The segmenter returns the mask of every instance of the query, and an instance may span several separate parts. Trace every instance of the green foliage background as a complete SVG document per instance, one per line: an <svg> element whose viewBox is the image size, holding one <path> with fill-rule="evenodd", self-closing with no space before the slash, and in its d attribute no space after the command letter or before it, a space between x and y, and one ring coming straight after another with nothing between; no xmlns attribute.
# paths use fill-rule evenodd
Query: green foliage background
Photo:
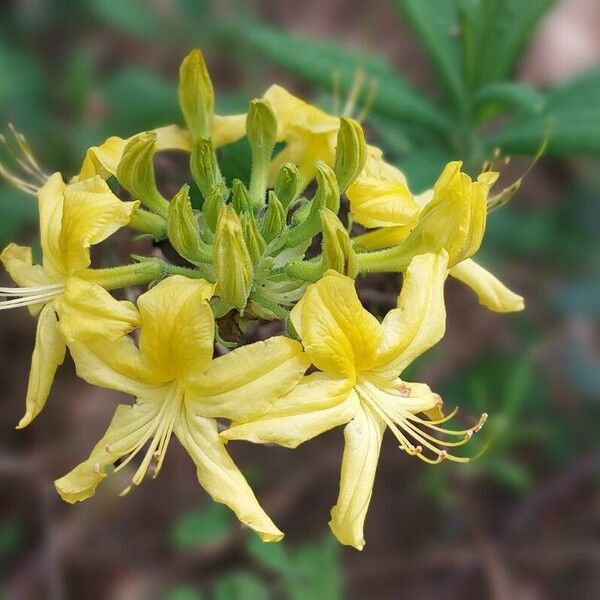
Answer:
<svg viewBox="0 0 600 600"><path fill-rule="evenodd" d="M430 577L424 589L408 578L409 597L430 597L448 579L468 597L486 587L486 563L454 582L455 567L435 567L435 548L472 548L476 555L482 527L495 546L511 586L532 577L539 592L591 594L595 581L579 563L538 565L533 577L518 551L558 535L558 546L594 544L586 525L598 515L589 509L597 500L600 367L596 345L600 301L598 225L600 218L600 67L544 91L515 79L515 71L539 22L554 6L553 0L395 0L396 16L429 61L437 90L421 91L383 56L338 45L310 34L292 34L260 15L268 14L268 3L231 3L226 6L204 1L83 0L79 2L11 2L0 5L0 123L11 121L27 135L46 169L74 173L86 148L113 134L125 136L151 127L180 121L175 84L177 63L192 45L204 48L215 79L220 112L243 111L249 98L261 94L275 75L331 110L334 81L345 99L361 70L366 78L356 105L369 105L366 124L373 141L385 148L387 158L404 170L416 192L430 186L447 160L462 159L473 174L497 147L506 155L533 155L547 137L547 152L512 203L490 217L482 258L527 297L527 311L513 316L490 315L457 287L449 288L449 330L447 340L416 365L411 375L431 382L451 406L457 403L465 414L491 413L482 442L487 452L466 467L413 465L394 448L388 451L395 467L382 466L374 494L394 493L367 518L367 548L361 557L337 546L325 528L327 513L305 512L299 501L292 518L292 541L266 547L239 530L228 512L197 495L196 504L164 516L151 534L164 537L166 545L153 555L153 561L197 559L197 567L157 584L160 594L171 600L206 598L343 598L378 590L379 597L391 597L406 572L401 569L354 587L359 572L380 560L403 562L413 549L426 555L417 575ZM29 514L19 502L0 516L0 574L8 590L14 568L34 553L39 540L31 531ZM20 193L0 183L0 242L35 240L36 205ZM243 144L229 147L221 156L226 173L241 174L245 149ZM76 566L61 572L71 596L83 593ZM258 482L271 478L271 465L243 457ZM397 532L385 522L391 505L416 526L400 524ZM21 448L12 434L0 443L0 453ZM304 458L286 454L287 471ZM584 468L584 478L572 484L568 475ZM387 294L398 283L375 282ZM33 432L30 445L49 443ZM320 498L319 481L306 494ZM548 501L558 513L547 517ZM567 486L568 501L564 500L560 486ZM9 400L18 404L21 388ZM127 535L141 536L141 525ZM401 489L389 482L400 477ZM328 479L338 477L334 466ZM116 565L103 565L111 574Z"/></svg>

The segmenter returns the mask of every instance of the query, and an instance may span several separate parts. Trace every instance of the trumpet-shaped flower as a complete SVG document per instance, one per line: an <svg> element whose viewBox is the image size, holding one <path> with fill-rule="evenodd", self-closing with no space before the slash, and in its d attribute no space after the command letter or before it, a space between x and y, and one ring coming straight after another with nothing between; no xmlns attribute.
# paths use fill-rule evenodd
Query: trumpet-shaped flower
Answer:
<svg viewBox="0 0 600 600"><path fill-rule="evenodd" d="M316 161L322 161L332 168L334 164L338 130L340 126L340 119L329 115L316 107L299 99L280 86L274 84L265 92L264 97L269 103L277 120L277 141L285 142L286 146L273 160L270 166L270 178L273 182L281 164L293 163L298 167L300 178L300 189L304 189L309 182L316 176Z"/></svg>
<svg viewBox="0 0 600 600"><path fill-rule="evenodd" d="M283 536L262 509L245 479L231 459L219 437L216 418L247 420L264 413L276 398L287 393L299 380L307 367L307 361L298 342L284 337L276 337L242 347L213 360L213 350L215 323L208 300L215 286L202 280L192 280L177 275L164 280L138 299L140 332L138 346L128 335L109 342L98 337L70 344L78 375L90 383L136 396L135 405L119 405L105 434L85 461L55 483L62 499L72 503L92 496L111 465L121 461L115 470L123 469L140 452L143 457L132 479L132 484L140 484L149 468L156 477L162 465L171 435L175 435L196 464L199 482L214 499L229 506L241 521L256 531L264 541L277 541ZM85 332L81 329L75 333L82 340Z"/></svg>
<svg viewBox="0 0 600 600"><path fill-rule="evenodd" d="M379 251L358 255L362 270L371 270L370 264L377 270L404 271L413 257L428 252L438 252L443 248L449 253L449 274L466 283L477 295L481 304L494 311L503 312L519 311L524 308L523 298L509 290L500 281L471 258L478 250L482 242L487 220L487 201L489 190L497 178L497 173L487 172L481 174L475 182L461 170L462 162L456 161L448 164L436 182L432 193L422 195L419 199L424 205L417 217L417 222L407 226L405 219L396 215L382 228L358 237L354 241L357 249L385 248ZM371 202L371 210L383 217L391 214L383 199ZM395 217L396 225L390 225Z"/></svg>
<svg viewBox="0 0 600 600"><path fill-rule="evenodd" d="M90 247L102 241L128 222L138 202L121 202L99 176L66 185L57 172L38 191L40 226L40 238L43 255L42 265L33 265L31 248L10 243L0 255L0 259L11 277L20 287L0 289L0 296L8 299L0 303L0 309L28 306L33 315L39 315L26 400L26 413L17 426L23 427L29 424L44 407L57 369L65 356L65 339L59 328L54 306L72 279L80 276L85 277L90 263ZM116 334L114 328L105 334L121 335L134 326L130 303L117 304L120 324ZM109 293L97 286L88 283L88 294L81 299L88 301L93 297L105 300ZM95 318L101 331L104 321L99 313Z"/></svg>
<svg viewBox="0 0 600 600"><path fill-rule="evenodd" d="M341 542L360 549L364 546L363 526L371 495L383 433L389 427L404 451L433 464L445 459L463 462L468 459L453 455L447 449L465 443L482 424L483 419L471 428L461 431L450 430L442 426L452 415L442 417L440 397L425 384L404 382L399 376L408 365L443 336L445 325L443 286L447 270L447 252L416 256L407 270L397 308L389 312L381 324L363 308L357 296L353 280L330 270L320 281L310 286L301 300L291 312L291 320L302 341L306 353L318 371L304 377L300 384L259 419L239 421L221 434L225 440L242 439L260 443L275 443L292 448L332 428L345 424L345 444L338 501L331 514L330 528Z"/></svg>

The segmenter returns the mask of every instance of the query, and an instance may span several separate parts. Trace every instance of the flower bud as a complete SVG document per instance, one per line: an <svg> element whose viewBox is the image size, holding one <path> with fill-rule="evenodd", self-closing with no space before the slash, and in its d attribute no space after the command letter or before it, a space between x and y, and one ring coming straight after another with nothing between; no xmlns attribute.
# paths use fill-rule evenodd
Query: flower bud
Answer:
<svg viewBox="0 0 600 600"><path fill-rule="evenodd" d="M232 198L231 202L234 209L239 214L252 212L252 205L249 192L245 185L238 178L232 181Z"/></svg>
<svg viewBox="0 0 600 600"><path fill-rule="evenodd" d="M266 242L258 230L256 219L251 212L241 213L240 218L245 242L249 252L252 262L255 266L258 263L264 252L266 247Z"/></svg>
<svg viewBox="0 0 600 600"><path fill-rule="evenodd" d="M170 202L167 223L167 232L169 240L177 252L184 258L194 264L211 261L211 253L209 247L201 241L199 224L194 215L189 194L189 186L185 184Z"/></svg>
<svg viewBox="0 0 600 600"><path fill-rule="evenodd" d="M121 185L131 193L134 198L138 199L150 209L166 219L168 212L168 203L159 192L156 185L153 161L153 157L156 151L156 137L154 133L147 132L138 135L131 139L124 149L123 155L117 169L117 178Z"/></svg>
<svg viewBox="0 0 600 600"><path fill-rule="evenodd" d="M202 215L206 224L209 227L210 231L215 231L220 213L224 205L224 200L222 191L220 188L216 188L205 197L202 207Z"/></svg>
<svg viewBox="0 0 600 600"><path fill-rule="evenodd" d="M242 227L239 217L231 205L227 205L221 211L218 221L213 249L213 260L216 276L218 293L225 302L240 310L244 310L253 282L253 269L250 255L244 239Z"/></svg>
<svg viewBox="0 0 600 600"><path fill-rule="evenodd" d="M194 145L190 157L190 168L194 181L202 193L205 199L213 194L216 189L220 189L223 197L225 196L225 184L219 168L213 142L209 139L199 139Z"/></svg>
<svg viewBox="0 0 600 600"><path fill-rule="evenodd" d="M338 183L340 191L344 193L348 187L352 184L363 170L365 166L367 157L367 150L363 131L361 125L352 119L342 118L340 121L340 127L338 133L336 155L334 170Z"/></svg>
<svg viewBox="0 0 600 600"><path fill-rule="evenodd" d="M326 208L323 208L320 213L322 224L322 233L323 237L322 246L322 260L323 270L332 269L344 275L354 278L358 275L359 270L357 258L354 250L352 246L348 232L339 219L333 212Z"/></svg>
<svg viewBox="0 0 600 600"><path fill-rule="evenodd" d="M282 204L275 193L276 192L270 191L268 196L269 198L268 206L264 218L262 232L264 238L267 243L269 242L279 235L283 230L286 224L286 212Z"/></svg>
<svg viewBox="0 0 600 600"><path fill-rule="evenodd" d="M188 128L194 141L201 139L208 139L211 135L212 124L214 112L214 93L212 83L201 51L197 49L190 52L182 62L180 66L178 96L181 109Z"/></svg>
<svg viewBox="0 0 600 600"><path fill-rule="evenodd" d="M280 201L285 208L288 208L289 206L296 197L300 189L300 181L298 169L296 166L290 163L285 163L279 169L276 177L275 186L275 192Z"/></svg>
<svg viewBox="0 0 600 600"><path fill-rule="evenodd" d="M277 121L268 101L261 99L251 101L246 121L246 130L252 156L252 166L250 182L250 194L254 206L259 207L264 206L267 184L268 170L277 134Z"/></svg>

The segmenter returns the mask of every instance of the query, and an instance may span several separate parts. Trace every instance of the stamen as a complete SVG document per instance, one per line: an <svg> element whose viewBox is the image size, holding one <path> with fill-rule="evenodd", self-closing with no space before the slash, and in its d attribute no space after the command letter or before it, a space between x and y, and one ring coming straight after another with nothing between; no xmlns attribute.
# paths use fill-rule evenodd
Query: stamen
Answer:
<svg viewBox="0 0 600 600"><path fill-rule="evenodd" d="M364 120L372 106L377 92L378 82L375 80L370 80L367 95L363 103L363 106L360 112L356 115L356 119L360 124Z"/></svg>
<svg viewBox="0 0 600 600"><path fill-rule="evenodd" d="M44 303L61 295L63 289L57 289L57 290L36 294L27 295L22 297L13 298L13 299L0 302L0 310L5 310L37 304Z"/></svg>
<svg viewBox="0 0 600 600"><path fill-rule="evenodd" d="M348 98L342 113L342 116L350 117L352 114L358 98L363 87L365 76L364 70L359 67L356 71L353 82L350 89Z"/></svg>
<svg viewBox="0 0 600 600"><path fill-rule="evenodd" d="M42 170L35 158L31 149L23 135L15 129L13 125L9 123L8 128L11 136L0 134L0 146L4 148L9 163L12 162L17 169L16 173L5 164L0 163L0 176L4 177L9 183L27 193L33 195L37 195L38 190L50 176ZM23 174L17 173L19 169Z"/></svg>

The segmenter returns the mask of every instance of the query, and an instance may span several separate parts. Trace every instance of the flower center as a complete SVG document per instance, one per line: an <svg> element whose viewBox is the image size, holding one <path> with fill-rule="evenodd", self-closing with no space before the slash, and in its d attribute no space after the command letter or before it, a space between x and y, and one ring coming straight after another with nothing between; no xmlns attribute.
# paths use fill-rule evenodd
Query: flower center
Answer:
<svg viewBox="0 0 600 600"><path fill-rule="evenodd" d="M457 408L443 418L430 420L422 418L416 414L439 407L442 403L441 398L425 386L414 388L409 384L399 382L397 386L386 387L384 390L368 380L363 379L357 383L356 389L362 402L366 405L385 422L400 443L400 447L409 454L417 457L430 464L437 464L447 459L456 462L469 462L470 458L457 456L449 452L448 448L461 446L470 440L473 434L481 429L487 418L487 413L482 414L478 422L470 428L462 430L452 430L440 426L454 417L457 412Z"/></svg>

